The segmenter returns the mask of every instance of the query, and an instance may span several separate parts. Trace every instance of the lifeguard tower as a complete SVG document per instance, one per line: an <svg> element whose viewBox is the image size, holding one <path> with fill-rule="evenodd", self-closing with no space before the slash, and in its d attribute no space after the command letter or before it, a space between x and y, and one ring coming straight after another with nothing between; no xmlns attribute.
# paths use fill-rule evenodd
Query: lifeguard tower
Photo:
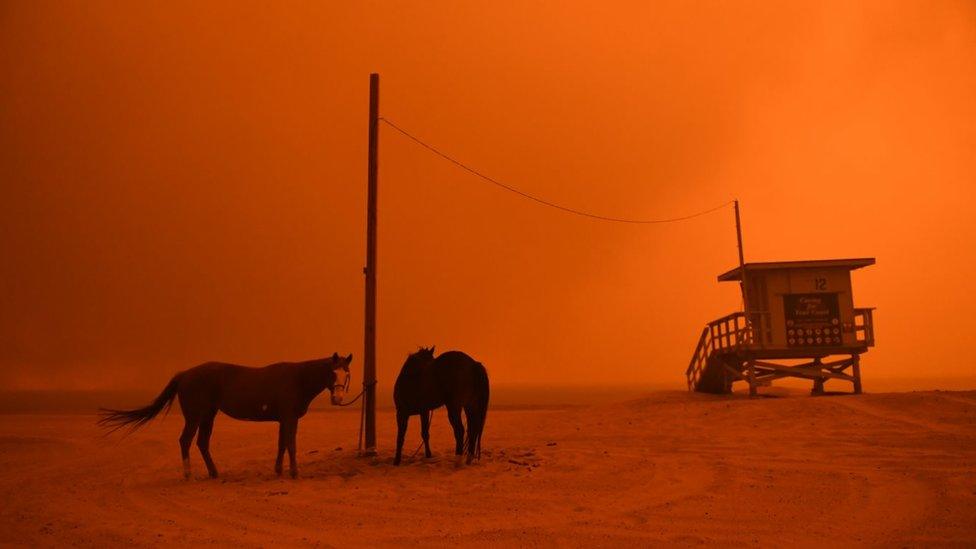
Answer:
<svg viewBox="0 0 976 549"><path fill-rule="evenodd" d="M708 323L702 333L686 373L689 391L729 394L735 381L747 381L751 395L756 395L758 386L766 385L779 378L793 377L813 380L813 394L822 394L826 380L836 379L852 382L854 394L861 394L860 355L874 345L872 308L854 308L850 271L875 264L874 258L746 263L718 276L719 282L738 281L743 295L744 312L736 312Z"/></svg>

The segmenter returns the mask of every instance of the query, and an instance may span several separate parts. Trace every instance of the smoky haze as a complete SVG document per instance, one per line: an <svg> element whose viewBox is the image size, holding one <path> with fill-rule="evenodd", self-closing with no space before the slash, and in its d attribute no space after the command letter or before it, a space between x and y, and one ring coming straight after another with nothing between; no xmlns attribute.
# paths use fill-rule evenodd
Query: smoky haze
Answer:
<svg viewBox="0 0 976 549"><path fill-rule="evenodd" d="M0 278L0 387L8 389L156 388L177 370L211 359L254 365L353 352L356 377L361 373L368 73L381 73L381 115L491 176L566 206L619 217L678 217L737 198L742 201L746 258L753 261L875 256L878 264L854 274L856 305L876 307L878 346L863 358L866 389L872 376L972 376L974 211L976 165L976 10L970 2L784 3L609 3L605 5L464 3L244 4L233 2L139 4L22 2L0 7L0 154L3 185ZM380 384L389 387L406 354L421 345L463 349L483 362L499 383L683 383L683 372L704 323L740 307L737 287L715 279L737 261L731 208L681 223L645 226L605 223L546 208L480 181L383 126L380 139L378 350Z"/></svg>

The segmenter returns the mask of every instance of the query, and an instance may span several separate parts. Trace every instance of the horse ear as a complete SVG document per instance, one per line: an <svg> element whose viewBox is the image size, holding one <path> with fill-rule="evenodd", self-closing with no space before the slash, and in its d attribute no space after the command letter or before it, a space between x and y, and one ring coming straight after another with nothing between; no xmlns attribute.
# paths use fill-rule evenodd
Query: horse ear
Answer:
<svg viewBox="0 0 976 549"><path fill-rule="evenodd" d="M332 357L332 360L335 362L337 362L339 358L337 351L336 353L335 351Z"/></svg>
<svg viewBox="0 0 976 549"><path fill-rule="evenodd" d="M430 354L433 355L436 346L431 346L429 350Z"/></svg>

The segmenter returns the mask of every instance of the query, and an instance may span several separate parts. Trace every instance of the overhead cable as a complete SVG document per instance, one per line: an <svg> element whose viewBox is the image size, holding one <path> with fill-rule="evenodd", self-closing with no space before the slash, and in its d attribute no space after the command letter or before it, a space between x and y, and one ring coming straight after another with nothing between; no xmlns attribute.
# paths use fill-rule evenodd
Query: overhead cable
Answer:
<svg viewBox="0 0 976 549"><path fill-rule="evenodd" d="M475 169L445 153L410 133L385 117L378 118L391 128L405 136L419 145L468 172L503 189L549 207L577 215L604 221L635 224L659 224L683 221L706 215L735 203L731 200L708 209L678 217L659 219L637 219L614 217L593 213L565 206L546 200L523 191L489 176Z"/></svg>

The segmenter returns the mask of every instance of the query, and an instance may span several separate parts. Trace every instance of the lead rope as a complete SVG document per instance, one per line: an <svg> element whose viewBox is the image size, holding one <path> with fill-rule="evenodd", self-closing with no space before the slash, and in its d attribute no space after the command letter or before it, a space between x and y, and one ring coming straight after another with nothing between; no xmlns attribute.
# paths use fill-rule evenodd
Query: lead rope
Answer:
<svg viewBox="0 0 976 549"><path fill-rule="evenodd" d="M337 406L344 407L349 406L353 404L360 398L361 398L364 393L365 389L364 389L352 400L346 403L337 404Z"/></svg>
<svg viewBox="0 0 976 549"><path fill-rule="evenodd" d="M424 444L423 438L423 434L422 434L420 443L415 451L411 454L410 458L412 461ZM431 424L432 419L434 410L432 409L424 413L427 415L428 432L429 432L429 428Z"/></svg>
<svg viewBox="0 0 976 549"><path fill-rule="evenodd" d="M364 450L363 445L363 438L365 418L365 404L361 408L359 427L358 452L362 454ZM365 391L368 386L374 386L378 383L374 380L371 384L367 384L364 380L363 384L363 388L359 394L351 401L347 404L340 404L340 406L347 406L352 404L362 397Z"/></svg>
<svg viewBox="0 0 976 549"><path fill-rule="evenodd" d="M344 407L349 406L355 403L359 398L363 396L367 386L365 379L363 385L363 390L353 399L346 403L341 403L337 406ZM348 390L348 387L351 380L351 374L347 379L346 384L345 382L344 390ZM372 383L375 385L375 381Z"/></svg>

